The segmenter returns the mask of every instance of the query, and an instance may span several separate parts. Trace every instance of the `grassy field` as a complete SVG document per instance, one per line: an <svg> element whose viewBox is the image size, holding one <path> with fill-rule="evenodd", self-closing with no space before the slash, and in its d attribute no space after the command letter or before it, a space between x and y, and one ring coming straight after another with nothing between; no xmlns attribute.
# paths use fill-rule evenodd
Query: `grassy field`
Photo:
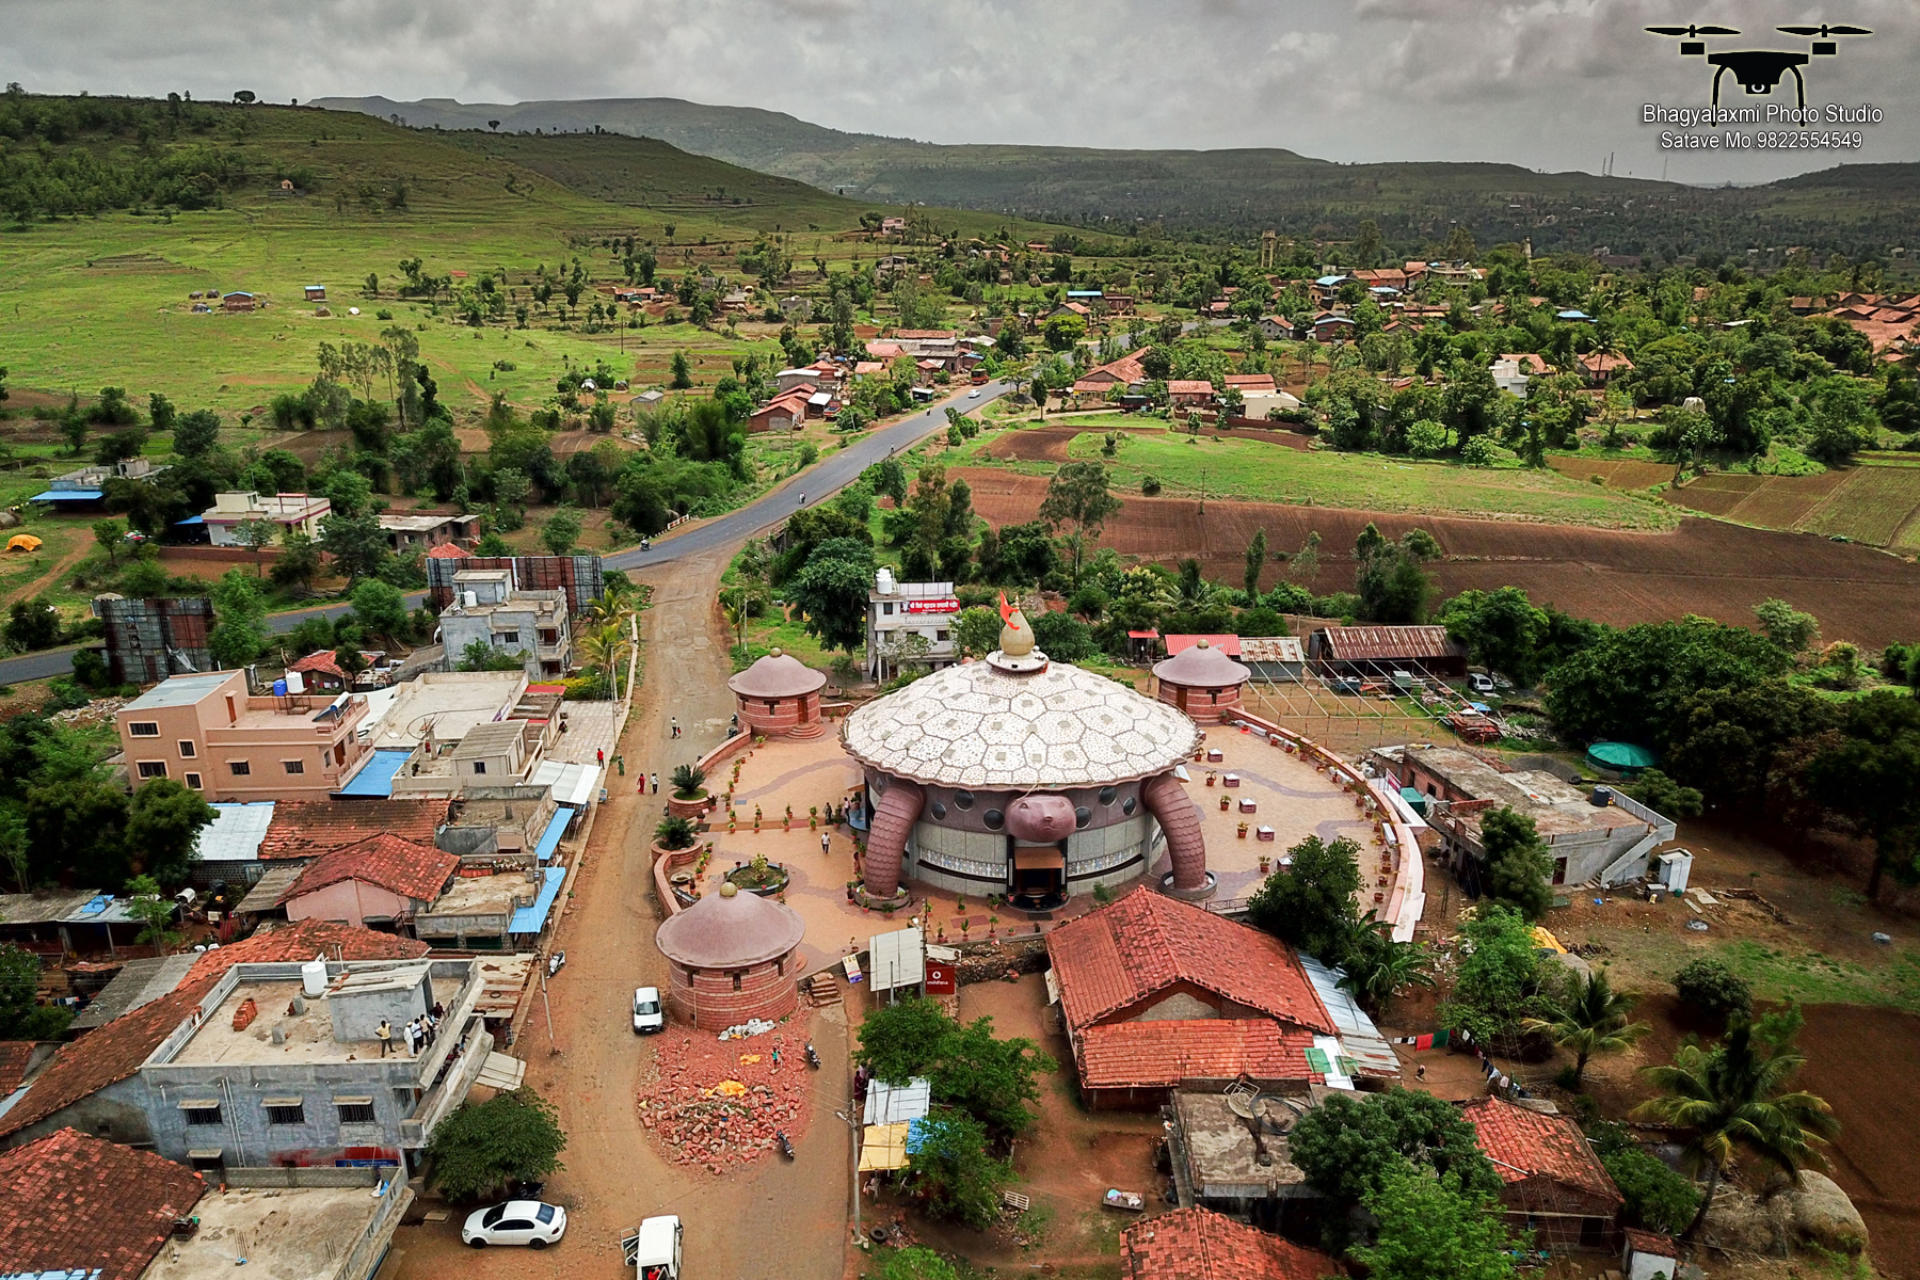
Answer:
<svg viewBox="0 0 1920 1280"><path fill-rule="evenodd" d="M1738 471L1709 473L1667 493L1669 502L1744 524L1821 534L1910 553L1920 550L1920 456L1888 453L1862 455L1854 466L1808 476L1756 475Z"/></svg>
<svg viewBox="0 0 1920 1280"><path fill-rule="evenodd" d="M1481 516L1626 529L1665 529L1677 525L1679 514L1669 506L1637 494L1577 482L1550 470L1492 469L1322 450L1304 453L1257 440L1228 438L1198 440L1165 430L1141 429L1141 420L1112 414L1053 420L1085 430L1067 449L1071 459L1106 461L1116 489L1136 494L1146 476L1160 480L1165 495L1249 500L1427 514ZM1009 462L987 454L985 438L966 451L965 464L1004 466L1038 475L1051 469L1045 462ZM1129 433L1115 458L1102 459L1102 433L1123 426Z"/></svg>

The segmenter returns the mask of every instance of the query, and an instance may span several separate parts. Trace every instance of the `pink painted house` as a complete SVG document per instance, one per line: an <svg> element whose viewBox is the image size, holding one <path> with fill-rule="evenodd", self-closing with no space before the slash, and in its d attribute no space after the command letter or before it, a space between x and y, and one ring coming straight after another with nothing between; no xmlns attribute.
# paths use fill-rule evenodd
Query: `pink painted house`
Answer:
<svg viewBox="0 0 1920 1280"><path fill-rule="evenodd" d="M428 910L448 886L460 861L456 855L382 833L324 855L307 866L281 899L289 921L324 920L360 927L399 925Z"/></svg>
<svg viewBox="0 0 1920 1280"><path fill-rule="evenodd" d="M115 713L130 783L135 790L157 778L172 778L212 801L321 800L340 789L370 755L370 744L359 740L356 731L368 715L365 697L322 694L250 696L243 671L173 675Z"/></svg>

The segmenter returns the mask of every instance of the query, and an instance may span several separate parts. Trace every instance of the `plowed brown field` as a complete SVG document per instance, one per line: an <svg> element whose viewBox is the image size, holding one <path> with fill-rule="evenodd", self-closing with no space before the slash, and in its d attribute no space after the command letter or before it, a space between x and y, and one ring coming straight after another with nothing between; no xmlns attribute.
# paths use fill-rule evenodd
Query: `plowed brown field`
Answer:
<svg viewBox="0 0 1920 1280"><path fill-rule="evenodd" d="M1595 475L1602 477L1605 487L1616 489L1644 489L1672 480L1675 468L1670 464L1661 462L1617 459L1597 459L1574 456L1557 455L1550 458L1551 469L1576 479L1586 480Z"/></svg>
<svg viewBox="0 0 1920 1280"><path fill-rule="evenodd" d="M1825 636L1876 647L1920 633L1920 567L1878 551L1806 535L1752 529L1695 518L1668 533L1647 533L1269 504L1208 501L1203 514L1194 500L1131 497L1107 525L1101 542L1127 555L1169 562L1196 556L1214 579L1240 581L1244 551L1255 530L1263 527L1275 550L1296 549L1313 529L1322 535L1321 570L1313 587L1322 592L1350 589L1354 567L1348 548L1369 520L1392 538L1417 525L1434 534L1447 554L1434 571L1441 594L1514 585L1569 612L1619 625L1699 613L1735 624L1750 623L1752 606L1769 597L1780 597L1820 618ZM962 468L978 512L995 526L1032 520L1044 495L1046 479L992 468ZM1275 563L1262 582L1272 586L1282 567Z"/></svg>

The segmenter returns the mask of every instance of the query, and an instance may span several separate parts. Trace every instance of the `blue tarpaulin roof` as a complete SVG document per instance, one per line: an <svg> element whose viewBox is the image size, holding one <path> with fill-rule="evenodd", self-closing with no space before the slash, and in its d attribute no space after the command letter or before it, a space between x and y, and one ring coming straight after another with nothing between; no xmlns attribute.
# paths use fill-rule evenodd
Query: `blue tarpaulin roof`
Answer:
<svg viewBox="0 0 1920 1280"><path fill-rule="evenodd" d="M345 797L374 798L391 798L393 779L411 753L408 749L388 748L375 750L372 756L336 794Z"/></svg>
<svg viewBox="0 0 1920 1280"><path fill-rule="evenodd" d="M508 931L514 934L539 934L551 912L566 875L566 868L549 866L543 870L543 883L534 903L527 907L517 909L513 912Z"/></svg>
<svg viewBox="0 0 1920 1280"><path fill-rule="evenodd" d="M173 522L177 526L187 526L204 525L205 521L204 516L200 515L196 515Z"/></svg>
<svg viewBox="0 0 1920 1280"><path fill-rule="evenodd" d="M68 489L64 490L47 490L33 496L30 500L51 502L68 501L96 501L102 499L104 490L94 489Z"/></svg>
<svg viewBox="0 0 1920 1280"><path fill-rule="evenodd" d="M538 862L545 863L552 857L565 830L574 815L575 810L569 806L558 806L536 845L536 857Z"/></svg>

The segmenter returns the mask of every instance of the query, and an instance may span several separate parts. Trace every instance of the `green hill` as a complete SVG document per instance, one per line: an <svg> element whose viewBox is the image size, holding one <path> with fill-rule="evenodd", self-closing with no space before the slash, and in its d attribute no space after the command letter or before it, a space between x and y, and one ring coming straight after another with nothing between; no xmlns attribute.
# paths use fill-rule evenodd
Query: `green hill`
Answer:
<svg viewBox="0 0 1920 1280"><path fill-rule="evenodd" d="M1577 173L1544 173L1493 163L1338 164L1275 148L1208 151L1116 150L1031 146L943 145L828 129L781 113L660 98L465 104L442 98L403 103L383 98L323 98L313 105L395 119L415 126L546 134L607 131L662 139L675 146L875 203L919 203L986 210L1081 225L1157 223L1176 233L1247 237L1272 227L1287 235L1341 238L1366 217L1376 220L1389 243L1412 248L1443 239L1455 220L1471 227L1482 244L1531 238L1537 250L1585 252L1603 243L1619 254L1743 253L1750 246L1796 243L1878 257L1903 240L1920 205L1920 165L1849 166L1761 187L1713 189Z"/></svg>

